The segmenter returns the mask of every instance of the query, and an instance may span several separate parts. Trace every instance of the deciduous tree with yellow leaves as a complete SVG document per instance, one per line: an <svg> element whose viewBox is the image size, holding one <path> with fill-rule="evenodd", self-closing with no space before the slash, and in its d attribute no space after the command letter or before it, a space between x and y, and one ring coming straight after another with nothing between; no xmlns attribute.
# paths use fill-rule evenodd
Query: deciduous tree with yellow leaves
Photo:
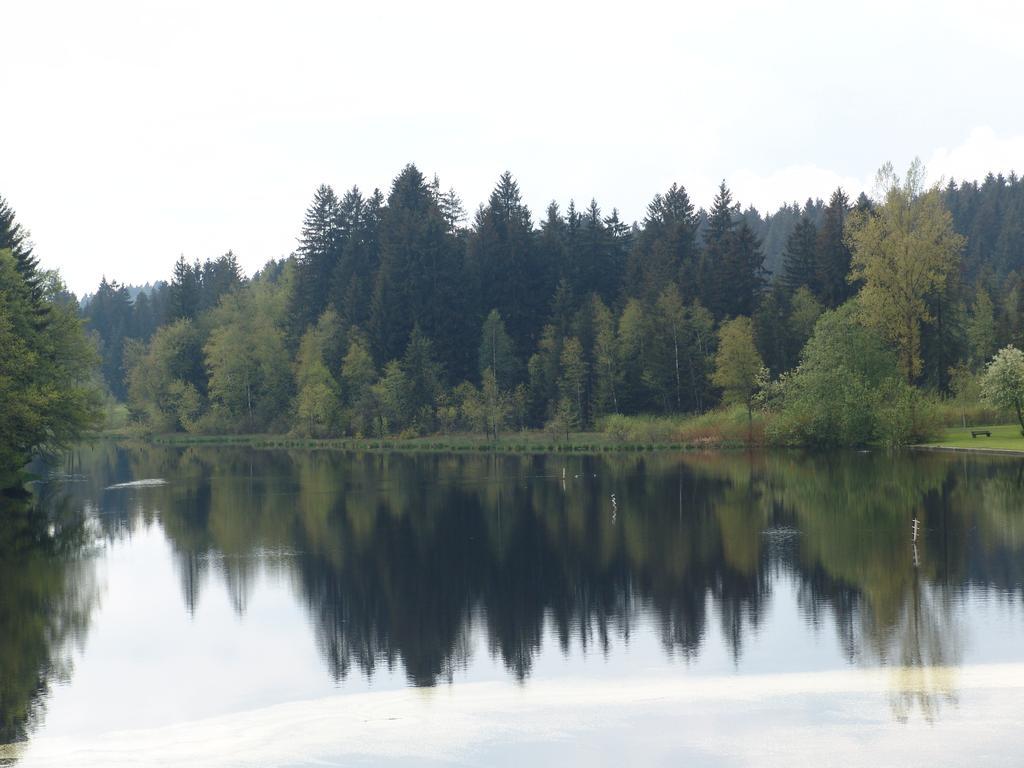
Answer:
<svg viewBox="0 0 1024 768"><path fill-rule="evenodd" d="M912 384L921 373L921 325L933 321L927 300L942 289L954 274L965 239L954 231L951 214L944 206L937 186L925 187L925 168L919 160L915 160L901 180L890 163L882 167L876 179L881 204L872 212L856 211L849 216L847 234L853 253L850 282L863 281L860 297L864 320L897 347L901 373Z"/></svg>

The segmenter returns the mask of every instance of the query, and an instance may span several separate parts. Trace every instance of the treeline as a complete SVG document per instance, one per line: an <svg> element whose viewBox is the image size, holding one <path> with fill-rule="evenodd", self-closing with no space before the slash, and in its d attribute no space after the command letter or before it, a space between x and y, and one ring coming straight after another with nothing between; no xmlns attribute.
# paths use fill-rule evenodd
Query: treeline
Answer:
<svg viewBox="0 0 1024 768"><path fill-rule="evenodd" d="M99 421L100 383L95 378L95 354L85 335L74 297L67 293L57 274L40 270L30 242L7 202L0 196L0 491L18 485L17 473L28 461L34 451L63 447Z"/></svg>
<svg viewBox="0 0 1024 768"><path fill-rule="evenodd" d="M864 292L866 283L895 290L892 276L872 273L868 249L882 259L889 233L865 245L865 265L855 267L851 221L877 221L888 192L852 201L841 189L826 202L786 206L764 219L753 209L742 211L723 182L710 210L696 210L685 189L676 184L651 202L640 224L626 225L614 210L606 215L594 200L584 209L552 203L538 223L508 172L467 223L463 205L453 190L445 191L410 165L394 180L387 197L378 191L365 196L356 187L339 196L328 186L318 188L302 226L297 253L244 278L231 254L202 264L178 261L170 284L132 302L125 287L104 281L84 311L103 354L104 374L114 395L126 398L135 414L157 430L301 432L315 435L487 430L553 425L589 429L604 414L703 412L727 398L752 404L751 385L745 379L754 362L766 369L767 380L793 370L824 311L836 309ZM943 394L950 390L957 366L977 370L1002 345L1024 336L1024 184L1014 175L926 190L919 167L905 183L889 173L888 189L906 192L895 207L921 199L936 226L967 234L918 285L926 287L904 308L909 314L893 317L884 288L873 306L858 313L857 328L867 328L889 351L905 383ZM730 334L747 359L720 352L721 329L727 320L748 318ZM733 359L732 377L715 366Z"/></svg>

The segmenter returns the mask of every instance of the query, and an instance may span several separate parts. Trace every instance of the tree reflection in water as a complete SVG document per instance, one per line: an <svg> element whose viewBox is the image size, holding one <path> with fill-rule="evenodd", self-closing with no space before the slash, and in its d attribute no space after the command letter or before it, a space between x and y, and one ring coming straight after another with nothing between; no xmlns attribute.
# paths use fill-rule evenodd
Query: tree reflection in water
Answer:
<svg viewBox="0 0 1024 768"><path fill-rule="evenodd" d="M0 745L16 745L26 740L43 715L48 692L53 685L69 680L73 670L72 653L83 645L92 612L98 603L99 594L85 517L70 512L66 498L38 499L0 495ZM14 760L15 748L8 746L8 755L0 750L0 766Z"/></svg>
<svg viewBox="0 0 1024 768"><path fill-rule="evenodd" d="M215 577L226 585L235 610L243 616L258 573L271 571L290 581L310 618L320 652L333 679L400 668L413 685L432 686L469 664L478 636L517 680L527 679L546 638L555 637L565 655L628 643L640 619L653 619L666 654L687 662L700 656L715 621L736 665L743 663L744 645L762 624L774 590L794 587L803 620L813 628L830 619L851 665L892 667L893 714L903 719L916 709L933 718L941 701L955 702L955 668L961 662L965 631L956 608L969 589L1021 599L1024 491L1016 461L905 454L622 454L591 456L534 456L475 454L353 454L212 448L117 447L102 443L77 454L87 481L75 486L76 503L102 535L116 541L138 524L158 521L173 549L186 610L193 612ZM4 515L3 545L22 554L0 560L5 571L0 649L0 718L4 742L22 738L49 679L67 672L60 646L82 636L97 595L88 560L72 551L87 542L80 525L49 540L17 515ZM106 489L111 483L166 477L170 484L131 494ZM916 516L923 524L915 566L909 524Z"/></svg>

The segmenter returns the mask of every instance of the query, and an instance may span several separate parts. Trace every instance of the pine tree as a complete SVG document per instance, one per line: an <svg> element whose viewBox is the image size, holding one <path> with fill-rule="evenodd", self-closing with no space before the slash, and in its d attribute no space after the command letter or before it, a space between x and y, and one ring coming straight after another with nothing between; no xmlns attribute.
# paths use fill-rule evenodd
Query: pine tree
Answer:
<svg viewBox="0 0 1024 768"><path fill-rule="evenodd" d="M229 251L215 260L207 260L204 264L201 271L199 308L203 310L215 307L223 295L243 284L244 278L233 251Z"/></svg>
<svg viewBox="0 0 1024 768"><path fill-rule="evenodd" d="M700 273L700 296L702 301L716 317L722 317L728 314L733 286L729 285L731 250L734 246L733 237L736 226L735 220L738 213L738 205L733 202L731 193L723 180L715 197L712 208L709 214L705 234Z"/></svg>
<svg viewBox="0 0 1024 768"><path fill-rule="evenodd" d="M351 322L356 323L357 307L348 307L348 301L359 302L358 278L356 276L357 263L363 253L364 203L359 187L354 187L343 195L338 204L336 223L339 241L338 257L330 277L330 302L339 313Z"/></svg>
<svg viewBox="0 0 1024 768"><path fill-rule="evenodd" d="M155 315L154 304L146 290L142 290L136 295L131 307L131 317L129 325L130 329L129 336L147 343L160 322Z"/></svg>
<svg viewBox="0 0 1024 768"><path fill-rule="evenodd" d="M698 256L696 244L697 218L693 205L684 187L673 184L664 195L658 194L648 206L644 222L630 255L627 273L627 289L629 295L654 301L669 282L676 282L685 296L694 297L698 289Z"/></svg>
<svg viewBox="0 0 1024 768"><path fill-rule="evenodd" d="M435 359L432 342L416 325L413 330L401 361L401 369L408 383L408 393L407 410L416 426L421 430L428 431L433 430L433 407L438 394L443 387L443 368Z"/></svg>
<svg viewBox="0 0 1024 768"><path fill-rule="evenodd" d="M538 322L542 314L544 296L541 287L542 275L539 270L530 212L522 202L518 185L508 171L502 174L487 203L478 213L467 244L469 257L473 262L479 276L481 306L483 310L496 309L504 319L517 350L528 350L534 345L539 328Z"/></svg>
<svg viewBox="0 0 1024 768"><path fill-rule="evenodd" d="M181 255L174 265L169 291L168 320L187 319L194 319L200 309L202 280L201 268L198 264L192 265Z"/></svg>
<svg viewBox="0 0 1024 768"><path fill-rule="evenodd" d="M441 212L442 216L447 224L449 233L456 234L466 219L466 211L462 200L458 195L454 188L450 188L447 192L439 193L437 199L438 205Z"/></svg>
<svg viewBox="0 0 1024 768"><path fill-rule="evenodd" d="M343 247L343 242L339 225L339 201L333 189L327 185L321 185L316 191L304 217L299 244L295 285L290 307L289 334L296 343L308 325L312 324L325 308L329 300L333 275Z"/></svg>
<svg viewBox="0 0 1024 768"><path fill-rule="evenodd" d="M0 195L0 250L9 250L14 259L17 271L29 291L29 297L34 306L34 312L38 315L42 307L43 297L42 277L39 272L38 261L34 255L28 232L17 222L15 213L4 198Z"/></svg>
<svg viewBox="0 0 1024 768"><path fill-rule="evenodd" d="M551 202L546 211L546 215L537 234L538 274L539 293L543 299L551 296L561 279L568 280L567 265L567 227L565 219L561 214L557 203Z"/></svg>
<svg viewBox="0 0 1024 768"><path fill-rule="evenodd" d="M370 321L377 360L387 360L400 356L415 324L433 341L438 357L446 362L449 374L457 380L471 376L476 367L476 347L464 341L474 336L480 320L470 305L473 297L466 295L460 286L465 273L465 254L451 233L423 176L415 166L409 164L394 181L380 224L380 266L376 275Z"/></svg>
<svg viewBox="0 0 1024 768"><path fill-rule="evenodd" d="M342 199L339 212L343 241L341 256L331 278L332 303L347 325L365 327L369 320L375 276L379 266L379 228L385 201L380 191L376 190L365 200L357 187L353 187Z"/></svg>
<svg viewBox="0 0 1024 768"><path fill-rule="evenodd" d="M132 304L127 289L115 281L107 282L105 275L83 314L89 330L94 331L98 336L102 376L109 390L116 398L123 401L127 395L123 366L125 341L131 337L132 313Z"/></svg>
<svg viewBox="0 0 1024 768"><path fill-rule="evenodd" d="M565 245L564 260L559 273L559 282L565 281L569 289L569 295L576 299L583 295L583 287L586 282L586 266L583 260L581 242L582 216L576 207L574 201L570 200L566 211L564 233L564 241ZM572 309L576 309L574 303Z"/></svg>
<svg viewBox="0 0 1024 768"><path fill-rule="evenodd" d="M603 289L607 292L607 301L611 302L618 298L622 292L627 273L628 261L635 235L634 228L621 220L618 208L613 208L611 214L605 218L604 223L609 252L609 260L615 271L615 279L607 282Z"/></svg>
<svg viewBox="0 0 1024 768"><path fill-rule="evenodd" d="M818 293L818 234L815 226L809 215L804 215L797 224L787 241L783 259L783 272L781 278L782 285L791 293L802 287L806 287L814 293Z"/></svg>
<svg viewBox="0 0 1024 768"><path fill-rule="evenodd" d="M725 316L751 316L757 307L765 284L765 274L763 268L764 259L759 240L749 225L743 221L733 234L727 254L726 284L732 287L727 296Z"/></svg>
<svg viewBox="0 0 1024 768"><path fill-rule="evenodd" d="M848 198L840 187L832 195L828 206L825 210L822 225L818 234L817 255L817 287L808 285L822 301L827 308L837 307L853 294L854 289L847 278L850 272L851 254L845 235L845 225L849 211Z"/></svg>
<svg viewBox="0 0 1024 768"><path fill-rule="evenodd" d="M559 281L551 301L550 310L550 320L559 336L564 336L568 334L574 312L575 300L571 286L568 280L564 278Z"/></svg>
<svg viewBox="0 0 1024 768"><path fill-rule="evenodd" d="M575 287L579 295L584 296L596 293L609 302L620 292L622 275L625 265L620 259L620 253L612 233L602 217L600 208L594 199L582 215L579 242L579 284Z"/></svg>

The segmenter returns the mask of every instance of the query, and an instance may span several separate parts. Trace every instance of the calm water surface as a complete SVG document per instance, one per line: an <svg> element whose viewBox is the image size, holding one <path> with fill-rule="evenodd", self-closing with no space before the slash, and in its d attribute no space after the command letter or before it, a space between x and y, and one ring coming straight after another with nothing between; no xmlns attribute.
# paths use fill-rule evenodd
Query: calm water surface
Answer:
<svg viewBox="0 0 1024 768"><path fill-rule="evenodd" d="M589 765L1021 765L1024 748L1024 461L1000 458L872 453L810 457L794 454L544 456L386 455L209 448L120 447L103 444L77 450L37 488L33 503L5 502L0 514L0 764L26 766Z"/></svg>

